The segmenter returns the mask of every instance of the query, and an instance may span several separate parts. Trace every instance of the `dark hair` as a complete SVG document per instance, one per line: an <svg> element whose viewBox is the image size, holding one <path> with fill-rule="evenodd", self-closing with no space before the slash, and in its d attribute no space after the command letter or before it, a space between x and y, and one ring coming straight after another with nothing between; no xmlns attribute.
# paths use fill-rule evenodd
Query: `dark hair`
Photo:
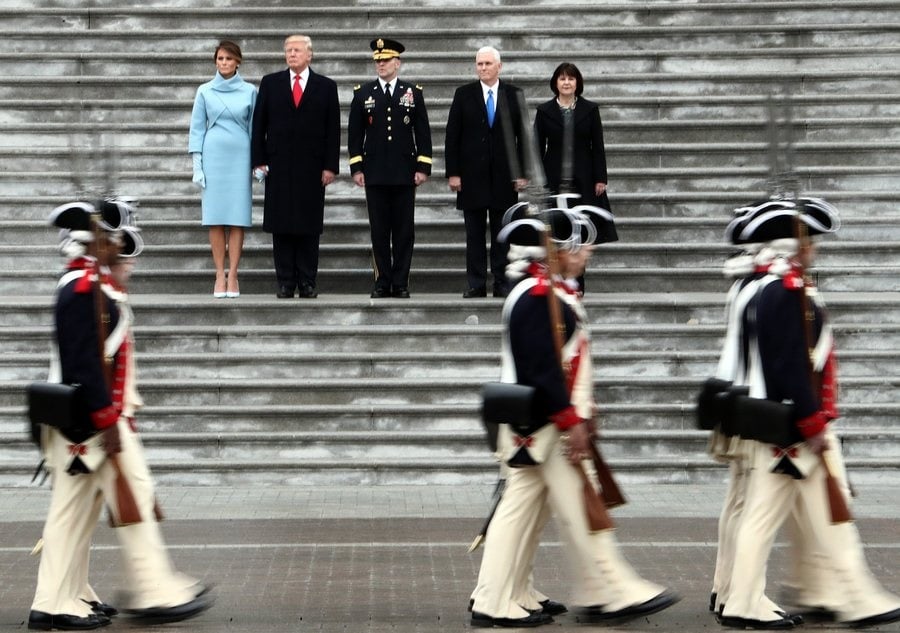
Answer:
<svg viewBox="0 0 900 633"><path fill-rule="evenodd" d="M237 60L238 63L242 62L242 53L239 45L231 40L221 40L217 46L214 53L214 61L217 59L219 51L223 50L228 53Z"/></svg>
<svg viewBox="0 0 900 633"><path fill-rule="evenodd" d="M567 62L562 62L554 71L550 81L550 86L554 95L559 96L557 81L559 77L563 75L573 77L576 81L576 86L575 95L579 96L583 93L584 83L582 75L578 68L573 63Z"/></svg>

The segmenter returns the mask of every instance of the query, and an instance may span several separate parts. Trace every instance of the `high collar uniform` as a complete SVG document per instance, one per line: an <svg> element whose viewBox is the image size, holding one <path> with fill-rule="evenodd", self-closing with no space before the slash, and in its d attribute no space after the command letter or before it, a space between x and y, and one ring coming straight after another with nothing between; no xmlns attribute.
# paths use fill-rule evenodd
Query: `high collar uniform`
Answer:
<svg viewBox="0 0 900 633"><path fill-rule="evenodd" d="M99 356L93 286L96 270L89 260L78 260L60 280L55 307L56 342L49 380L70 383L79 381L85 394L86 424L69 438L54 428L42 427L42 448L52 480L51 500L42 536L43 546L32 610L53 615L89 616L92 608L82 600L96 598L88 583L90 544L104 503L109 508L116 508L116 472L99 443L99 431L114 424L118 426L122 450L118 455L119 467L130 485L143 522L114 530L120 542L128 599L122 608L174 607L191 602L203 588L201 584L173 569L154 516L155 496L153 482L132 417L142 404L136 388L136 372L130 328L131 316L126 294L106 279L102 290L111 321L104 352L113 359L113 390L107 389ZM77 459L83 467L71 469ZM110 520L117 521L114 510Z"/></svg>
<svg viewBox="0 0 900 633"><path fill-rule="evenodd" d="M777 530L793 510L806 513L799 522L805 542L811 543L831 587L830 607L840 621L851 623L900 608L900 600L883 589L867 568L856 528L852 523L831 524L826 498L824 469L802 439L827 428L828 421L837 416L835 397L836 380L830 327L814 288L807 288L815 318L812 325L813 369L822 374L823 390L814 390L807 369L808 352L804 332L800 289L802 281L794 271L786 270L777 274L769 274L761 281L754 300L747 306L744 321L749 341L749 396L795 403L793 431L799 442L788 450L752 440L747 442L747 461L749 465L743 510L735 541L735 556L729 591L722 613L724 617L767 622L781 619L771 611L771 601L765 598L766 565ZM844 477L836 438L828 434L830 445L825 457L834 465L835 476Z"/></svg>
<svg viewBox="0 0 900 633"><path fill-rule="evenodd" d="M563 289L554 289L545 276L538 274L522 281L512 290L505 305L510 362L504 362L502 379L536 387L536 420L545 422L534 434L553 433L552 448L542 464L510 469L507 485L486 536L485 549L474 597L473 611L496 618L522 618L528 616L527 589L538 535L547 516L547 503L557 518L573 577L573 601L580 606L603 606L603 611L612 612L644 603L662 594L665 589L639 577L620 554L612 531L590 532L587 521L580 475L566 458L563 444L559 439L559 429L567 428L593 407L590 347L581 310L576 297ZM563 375L552 344L548 296L552 293L554 300L560 301L566 327L564 357L572 367L569 377Z"/></svg>

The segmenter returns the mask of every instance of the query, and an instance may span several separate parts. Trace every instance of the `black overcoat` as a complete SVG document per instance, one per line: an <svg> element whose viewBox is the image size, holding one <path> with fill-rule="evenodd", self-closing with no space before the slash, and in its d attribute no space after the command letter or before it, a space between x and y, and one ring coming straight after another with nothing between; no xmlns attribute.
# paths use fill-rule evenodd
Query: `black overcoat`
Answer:
<svg viewBox="0 0 900 633"><path fill-rule="evenodd" d="M251 148L252 166L268 165L270 170L266 180L263 227L266 232L282 234L314 235L323 233L325 187L321 183L323 169L338 173L340 146L340 110L336 82L311 70L299 108L294 108L290 80L290 70L285 70L262 77L253 118Z"/></svg>
<svg viewBox="0 0 900 633"><path fill-rule="evenodd" d="M513 182L514 178L524 178L524 147L523 122L519 105L520 89L500 80L493 127L488 126L486 109L481 84L477 81L460 86L455 92L449 113L446 129L445 160L447 177L457 176L461 177L461 189L457 195L457 208L463 210L488 208L505 209L517 202L517 194ZM504 126L512 127L512 140L515 145L514 162L510 161L504 137Z"/></svg>
<svg viewBox="0 0 900 633"><path fill-rule="evenodd" d="M593 190L596 182L608 183L607 171L601 118L597 104L579 96L575 104L572 155L572 192L581 194L581 203L594 205L611 210L606 192L598 197ZM534 126L538 150L545 172L548 188L555 193L560 193L562 174L562 154L564 122L557 100L553 99L539 105L536 110Z"/></svg>

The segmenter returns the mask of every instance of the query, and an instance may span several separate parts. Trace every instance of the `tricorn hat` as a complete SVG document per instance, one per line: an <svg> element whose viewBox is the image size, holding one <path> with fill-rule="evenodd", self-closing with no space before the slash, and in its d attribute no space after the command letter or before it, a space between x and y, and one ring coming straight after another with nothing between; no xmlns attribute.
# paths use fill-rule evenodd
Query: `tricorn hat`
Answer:
<svg viewBox="0 0 900 633"><path fill-rule="evenodd" d="M56 207L50 214L49 223L54 226L72 231L91 231L91 215L98 214L99 225L105 230L112 231L117 229L127 222L127 213L117 204L102 204L99 209L92 204L85 202L71 202Z"/></svg>
<svg viewBox="0 0 900 633"><path fill-rule="evenodd" d="M773 240L796 237L795 218L802 223L802 230L809 236L836 232L840 227L840 219L837 209L822 198L801 197L796 199L770 199L735 209L736 216L726 228L725 235L727 240L735 245L768 242Z"/></svg>
<svg viewBox="0 0 900 633"><path fill-rule="evenodd" d="M370 47L373 51L373 60L383 60L398 57L405 51L405 47L399 42L392 39L382 38L378 38L370 41Z"/></svg>

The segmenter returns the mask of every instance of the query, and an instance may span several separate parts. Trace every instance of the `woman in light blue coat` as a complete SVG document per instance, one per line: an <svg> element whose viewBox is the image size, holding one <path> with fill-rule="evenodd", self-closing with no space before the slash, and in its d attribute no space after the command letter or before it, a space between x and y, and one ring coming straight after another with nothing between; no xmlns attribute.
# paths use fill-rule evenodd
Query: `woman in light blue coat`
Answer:
<svg viewBox="0 0 900 633"><path fill-rule="evenodd" d="M217 46L214 57L217 70L215 78L199 87L194 101L189 136L189 150L193 159L193 181L202 189L202 226L209 226L209 237L216 273L213 295L217 298L240 296L237 272L243 246L244 228L251 226L252 195L251 190L250 129L257 93L256 88L242 79L237 71L242 59L241 48L233 41L223 40ZM229 262L227 277L225 268L226 252Z"/></svg>

